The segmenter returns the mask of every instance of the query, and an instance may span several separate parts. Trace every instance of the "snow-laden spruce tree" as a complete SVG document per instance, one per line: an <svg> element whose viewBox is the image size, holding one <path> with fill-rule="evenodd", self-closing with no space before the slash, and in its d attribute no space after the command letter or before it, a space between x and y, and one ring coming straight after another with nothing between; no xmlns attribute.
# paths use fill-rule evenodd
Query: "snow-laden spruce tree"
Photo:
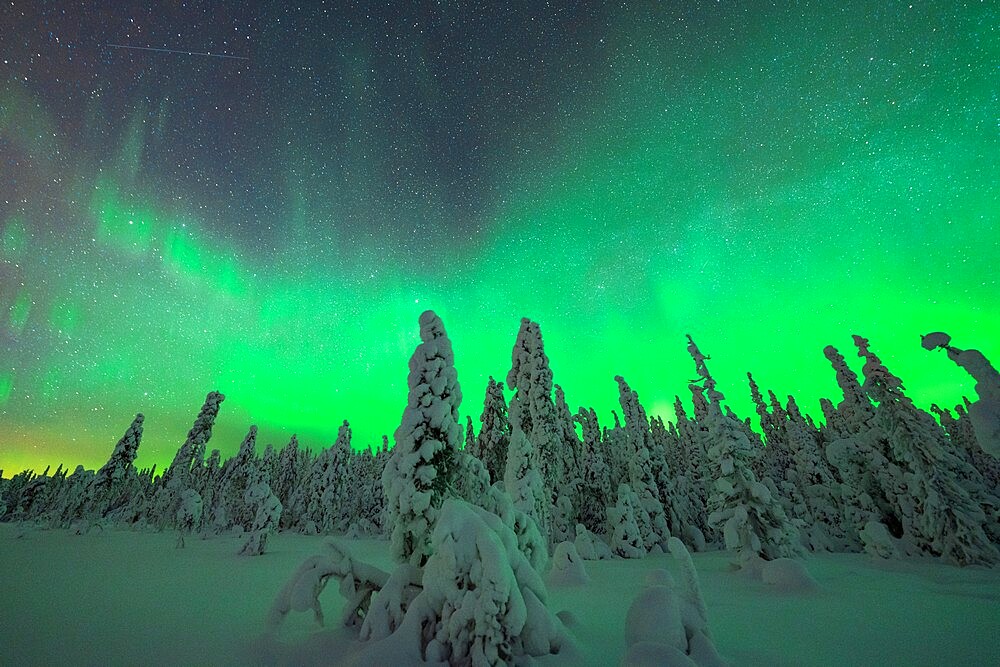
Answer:
<svg viewBox="0 0 1000 667"><path fill-rule="evenodd" d="M647 552L643 532L637 519L638 514L642 512L637 496L627 483L623 483L618 486L617 500L616 504L607 508L607 519L610 547L615 554L623 558L643 558Z"/></svg>
<svg viewBox="0 0 1000 667"><path fill-rule="evenodd" d="M959 565L980 564L992 565L1000 563L1000 554L983 529L984 523L996 524L995 507L988 505L992 516L986 516L982 502L988 500L982 490L975 497L965 487L964 482L975 478L978 474L957 455L947 441L943 431L931 415L917 408L905 394L900 379L891 373L869 346L869 341L861 336L853 336L859 355L865 359L863 388L876 404L876 415L888 436L890 445L897 458L908 464L905 475L908 493L913 507L913 536L920 548Z"/></svg>
<svg viewBox="0 0 1000 667"><path fill-rule="evenodd" d="M950 345L951 337L942 332L936 332L922 336L922 344L927 350L944 349L949 359L961 367L976 380L975 390L979 399L968 406L968 414L979 444L982 449L996 458L1000 458L1000 374L980 351L973 349L963 350Z"/></svg>
<svg viewBox="0 0 1000 667"><path fill-rule="evenodd" d="M247 487L244 494L244 502L250 507L254 517L246 540L240 550L239 554L255 556L263 554L269 537L277 532L282 511L282 505L267 483L258 475Z"/></svg>
<svg viewBox="0 0 1000 667"><path fill-rule="evenodd" d="M823 456L818 432L799 419L790 418L784 430L791 455L791 466L786 477L796 488L805 505L806 526L803 531L806 544L812 551L823 550L840 551L857 549L861 546L850 537L843 524L844 513L839 493L839 487L828 464Z"/></svg>
<svg viewBox="0 0 1000 667"><path fill-rule="evenodd" d="M514 508L531 518L543 535L548 535L549 516L551 508L541 474L536 463L537 455L531 441L519 426L514 426L506 459L503 483L505 491L511 498Z"/></svg>
<svg viewBox="0 0 1000 667"><path fill-rule="evenodd" d="M510 441L511 427L508 417L507 405L504 396L504 382L497 382L490 375L485 397L483 410L480 416L481 427L477 439L476 455L482 460L490 475L491 484L502 480L504 475L508 447Z"/></svg>
<svg viewBox="0 0 1000 667"><path fill-rule="evenodd" d="M556 383L554 387L555 399L555 415L557 432L562 443L560 450L563 460L560 466L564 472L562 493L572 495L575 505L580 481L582 477L581 466L581 442L576 432L574 415L570 411L563 389Z"/></svg>
<svg viewBox="0 0 1000 667"><path fill-rule="evenodd" d="M166 486L172 479L177 479L181 487L187 483L187 478L194 455L199 448L204 449L211 437L213 427L222 403L225 399L224 395L217 391L212 391L207 395L204 403L185 441L178 450L171 464L164 472L160 479L161 485Z"/></svg>
<svg viewBox="0 0 1000 667"><path fill-rule="evenodd" d="M344 420L338 430L337 438L327 454L326 466L318 486L314 491L309 511L310 515L316 523L321 532L340 532L347 529L352 519L349 513L350 488L348 474L348 469L352 454L351 436L352 432L348 421Z"/></svg>
<svg viewBox="0 0 1000 667"><path fill-rule="evenodd" d="M207 395L204 403L185 441L178 450L171 464L160 477L150 499L147 515L151 522L165 528L174 523L181 496L184 490L193 486L190 477L191 464L195 454L199 450L203 451L212 434L212 429L225 396L219 392L213 391Z"/></svg>
<svg viewBox="0 0 1000 667"><path fill-rule="evenodd" d="M546 607L547 592L541 577L519 549L515 534L496 515L473 505L452 498L445 503L433 535L434 549L426 564L422 580L423 590L410 607L406 616L421 620L422 658L431 662L447 662L454 665L507 665L521 662L527 656L542 656L557 652L566 640L558 619Z"/></svg>
<svg viewBox="0 0 1000 667"><path fill-rule="evenodd" d="M299 482L300 467L299 463L299 445L297 436L293 434L288 444L280 451L276 465L273 491L283 506L287 506L293 491Z"/></svg>
<svg viewBox="0 0 1000 667"><path fill-rule="evenodd" d="M236 455L225 462L222 468L217 494L214 500L214 511L225 517L227 527L232 526L239 526L248 531L253 520L254 509L248 507L244 497L251 480L260 475L256 453L257 426L251 425L243 440Z"/></svg>
<svg viewBox="0 0 1000 667"><path fill-rule="evenodd" d="M534 451L533 465L537 467L541 474L546 493L546 501L549 506L553 505L565 478L563 445L556 422L555 407L552 396L553 388L553 377L545 351L539 324L525 318L522 322L512 352L512 366L507 376L507 386L515 392L510 402L509 413L512 431L521 430L529 441Z"/></svg>
<svg viewBox="0 0 1000 667"><path fill-rule="evenodd" d="M175 521L179 532L176 546L182 549L185 545L185 536L195 532L201 524L204 506L202 496L195 490L187 487L181 493Z"/></svg>
<svg viewBox="0 0 1000 667"><path fill-rule="evenodd" d="M967 461L973 468L981 473L987 489L992 495L1000 497L1000 458L996 458L982 449L979 444L972 424L965 407L960 404L955 407L955 416L951 412L931 404L931 411L937 415L942 425L945 429L952 443L960 450Z"/></svg>
<svg viewBox="0 0 1000 667"><path fill-rule="evenodd" d="M721 405L724 395L716 389L716 383L705 363L708 357L701 353L690 335L688 350L695 362L697 371L703 386L693 381L690 386L694 395L707 399L706 413L709 447L707 454L709 469L715 481L708 502L709 515L708 523L722 533L726 549L736 551L741 563L744 564L758 557L768 560L780 557L800 555L801 550L798 533L767 485L755 478L750 466L752 446L739 422L723 414Z"/></svg>
<svg viewBox="0 0 1000 667"><path fill-rule="evenodd" d="M874 406L862 387L856 375L836 348L828 345L823 352L835 370L837 382L844 397L832 411L828 408L825 414L827 421L824 432L826 442L825 455L841 482L838 489L843 515L843 526L849 538L863 543L862 531L869 522L876 521L883 524L894 538L902 538L912 510L904 497L906 485L903 469L891 450L886 434L876 419Z"/></svg>
<svg viewBox="0 0 1000 667"><path fill-rule="evenodd" d="M136 415L130 426L116 445L109 459L97 472L91 486L88 490L88 503L90 512L102 516L115 512L128 502L132 493L138 492L134 487L138 477L134 465L143 430L144 415L140 413Z"/></svg>
<svg viewBox="0 0 1000 667"><path fill-rule="evenodd" d="M659 480L654 473L654 464L650 459L649 446L651 442L651 436L648 418L636 392L629 386L622 376L616 376L615 380L619 387L619 399L625 420L629 485L636 495L641 507L649 517L650 533L644 536L644 547L648 551L656 544L665 550L670 534L659 485L661 481L667 484L667 480Z"/></svg>
<svg viewBox="0 0 1000 667"><path fill-rule="evenodd" d="M596 413L593 409L580 408L575 419L581 426L583 438L582 453L582 481L579 494L578 519L589 532L602 533L606 530L606 508L614 503L615 498L612 494L610 471L605 460L601 437L601 432Z"/></svg>
<svg viewBox="0 0 1000 667"><path fill-rule="evenodd" d="M702 412L703 418L699 421L688 416L679 396L675 396L674 407L678 440L680 451L679 456L683 462L688 482L688 505L691 509L690 517L696 521L693 525L706 541L714 541L713 533L714 529L708 525L706 507L711 488L714 481L711 477L707 458L708 440L707 413L707 404ZM706 402L699 386L695 385L690 388L695 407Z"/></svg>
<svg viewBox="0 0 1000 667"><path fill-rule="evenodd" d="M697 550L704 550L705 540L701 525L704 505L695 506L695 489L691 479L691 470L687 458L687 453L681 444L678 429L672 424L666 425L661 417L655 417L650 420L651 434L656 447L657 456L662 456L664 461L664 472L670 480L660 484L661 492L664 496L665 508L668 512L668 521L672 534L677 533L684 542Z"/></svg>
<svg viewBox="0 0 1000 667"><path fill-rule="evenodd" d="M391 528L391 552L397 561L423 565L431 553L430 536L444 500L452 491L455 457L461 443L461 426L459 422L459 409L462 397L451 344L440 318L431 311L425 311L419 318L421 343L409 361L408 398L400 425L394 434L395 444L382 476L382 482L387 502L388 523Z"/></svg>

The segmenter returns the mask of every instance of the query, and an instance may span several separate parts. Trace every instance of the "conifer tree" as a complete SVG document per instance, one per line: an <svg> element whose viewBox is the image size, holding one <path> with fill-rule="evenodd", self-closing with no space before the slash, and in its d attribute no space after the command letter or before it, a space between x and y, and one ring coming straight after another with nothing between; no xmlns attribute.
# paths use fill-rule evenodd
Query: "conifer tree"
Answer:
<svg viewBox="0 0 1000 667"><path fill-rule="evenodd" d="M483 409L480 418L481 426L477 439L477 454L488 470L492 484L503 480L507 454L510 440L511 426L508 417L507 405L504 396L504 383L495 381L491 375L488 382Z"/></svg>
<svg viewBox="0 0 1000 667"><path fill-rule="evenodd" d="M844 398L827 417L827 443L825 449L826 458L836 470L841 482L839 489L844 516L843 524L849 535L860 539L865 525L870 521L882 523L893 537L901 538L914 509L906 497L904 470L892 451L886 434L876 419L874 406L859 382L856 373L848 367L845 359L833 346L826 346L824 353L833 367Z"/></svg>
<svg viewBox="0 0 1000 667"><path fill-rule="evenodd" d="M975 390L979 399L968 405L968 419L975 432L979 446L994 458L1000 458L1000 374L986 357L980 351L973 349L962 350L950 344L952 338L943 332L936 332L922 336L922 345L926 350L942 349L946 351L948 358L961 367L976 380Z"/></svg>
<svg viewBox="0 0 1000 667"><path fill-rule="evenodd" d="M688 350L694 360L699 378L690 384L693 395L702 395L706 403L705 407L711 445L708 450L708 460L715 482L709 501L708 523L722 532L726 548L737 552L741 561L746 562L758 556L767 559L798 555L799 551L797 532L778 501L764 483L756 479L750 467L751 445L739 423L723 414L721 405L724 395L716 389L716 383L705 363L709 358L701 353L692 338L688 335Z"/></svg>
<svg viewBox="0 0 1000 667"><path fill-rule="evenodd" d="M293 434L289 442L281 451L278 456L273 490L281 503L286 506L295 487L299 481L299 445L297 436Z"/></svg>
<svg viewBox="0 0 1000 667"><path fill-rule="evenodd" d="M136 415L130 426L116 445L109 459L97 472L92 486L89 492L89 503L93 510L100 515L104 515L119 508L129 500L129 496L137 491L134 487L137 480L137 474L134 463L141 440L143 428L144 417L141 413Z"/></svg>
<svg viewBox="0 0 1000 667"><path fill-rule="evenodd" d="M247 507L244 495L252 480L261 476L255 451L258 428L252 424L243 440L236 455L226 461L222 468L219 484L219 490L214 501L217 511L225 518L226 526L240 526L245 530L249 530L253 517L253 510Z"/></svg>
<svg viewBox="0 0 1000 667"><path fill-rule="evenodd" d="M174 524L183 491L193 486L190 476L192 461L197 451L203 451L212 434L212 429L221 405L225 398L220 392L212 391L207 395L204 403L185 441L178 450L171 464L160 477L155 490L151 496L148 514L152 521L163 527Z"/></svg>
<svg viewBox="0 0 1000 667"><path fill-rule="evenodd" d="M650 525L650 534L644 537L647 550L658 544L665 549L670 533L657 479L649 452L651 437L648 418L636 392L627 384L622 376L616 376L615 380L619 387L619 400L625 420L626 441L628 445L628 475L630 487L636 495L640 506L648 514Z"/></svg>
<svg viewBox="0 0 1000 667"><path fill-rule="evenodd" d="M549 527L550 504L541 474L535 462L536 454L531 442L520 426L514 426L507 455L503 485L513 504L514 509L525 514L535 523L542 535L547 536Z"/></svg>
<svg viewBox="0 0 1000 667"><path fill-rule="evenodd" d="M974 479L977 473L952 451L945 440L944 433L931 415L917 408L905 394L901 380L891 373L869 346L868 339L854 335L859 356L865 359L863 388L876 404L876 415L888 435L890 444L897 458L909 464L906 473L907 488L913 508L913 535L921 548L960 565L1000 563L1000 555L983 530L984 522L996 523L996 516L987 517L980 502L963 485L962 480Z"/></svg>
<svg viewBox="0 0 1000 667"><path fill-rule="evenodd" d="M348 505L350 493L348 468L352 455L351 437L352 433L349 422L345 419L338 430L338 434L334 444L326 453L326 465L319 483L312 496L313 502L309 509L309 514L322 532L345 531L351 520L348 510Z"/></svg>
<svg viewBox="0 0 1000 667"><path fill-rule="evenodd" d="M580 408L575 419L581 426L583 441L582 483L580 489L578 519L590 532L603 533L606 527L606 509L613 504L615 499L612 494L610 471L606 463L601 442L601 432L596 413L593 409Z"/></svg>
<svg viewBox="0 0 1000 667"><path fill-rule="evenodd" d="M162 485L166 486L169 481L177 477L179 486L184 487L187 482L187 476L196 451L200 448L204 448L211 437L213 426L221 405L225 398L220 392L212 391L207 395L204 403L185 441L178 450L171 464L164 472L160 480Z"/></svg>
<svg viewBox="0 0 1000 667"><path fill-rule="evenodd" d="M608 532L612 551L617 555L624 558L643 558L647 553L641 529L637 520L637 514L642 510L638 507L639 501L634 492L626 482L618 486L617 503L607 509L608 525Z"/></svg>
<svg viewBox="0 0 1000 667"><path fill-rule="evenodd" d="M247 538L240 550L239 554L252 556L264 554L268 540L278 529L282 512L282 505L269 486L263 479L263 474L258 471L244 492L244 500L254 517L251 524Z"/></svg>
<svg viewBox="0 0 1000 667"><path fill-rule="evenodd" d="M430 537L442 503L452 492L456 453L460 448L461 427L458 421L462 395L454 362L452 347L440 318L431 311L425 311L419 319L421 343L409 361L408 398L400 426L395 433L395 445L382 476L391 533L391 551L397 561L422 566L430 554Z"/></svg>
<svg viewBox="0 0 1000 667"><path fill-rule="evenodd" d="M507 386L515 391L510 404L509 414L512 430L520 428L530 442L534 452L533 464L538 467L544 484L548 503L553 504L560 484L564 478L562 445L555 422L555 408L552 397L553 377L545 351L539 324L524 318L512 351L512 366L507 376Z"/></svg>

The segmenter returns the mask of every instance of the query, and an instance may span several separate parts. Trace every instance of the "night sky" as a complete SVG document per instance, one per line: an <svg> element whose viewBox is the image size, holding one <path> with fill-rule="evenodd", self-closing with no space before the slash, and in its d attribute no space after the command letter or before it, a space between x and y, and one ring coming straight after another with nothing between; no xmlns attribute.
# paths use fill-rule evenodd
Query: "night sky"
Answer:
<svg viewBox="0 0 1000 667"><path fill-rule="evenodd" d="M376 443L396 428L405 402L407 361L418 341L417 315L429 307L442 316L453 341L466 410L477 422L488 375L504 378L521 316L540 322L555 376L572 406L595 406L606 423L618 400L614 375L623 374L652 413L663 414L694 373L683 334L693 334L735 410L751 415L745 372L817 416L819 396L840 397L822 348L833 343L855 364L850 334L864 334L920 405L954 405L973 385L946 357L921 349L918 335L940 329L1000 362L1000 101L1000 8L992 2L778 2L495 3L451 2L162 3L17 0L0 6L0 466L5 472L60 463L100 466L137 411L147 415L139 465L168 462L211 389L227 394L211 445L231 455L251 422L261 426L259 444L283 445L294 432L313 449L330 445L343 418L353 424L356 448Z"/></svg>

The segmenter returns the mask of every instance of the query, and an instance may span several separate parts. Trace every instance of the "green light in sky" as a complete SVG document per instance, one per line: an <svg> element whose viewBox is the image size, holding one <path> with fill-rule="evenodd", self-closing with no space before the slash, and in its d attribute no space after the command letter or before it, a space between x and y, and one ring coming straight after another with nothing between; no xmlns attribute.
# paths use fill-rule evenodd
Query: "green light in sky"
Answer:
<svg viewBox="0 0 1000 667"><path fill-rule="evenodd" d="M618 401L614 375L624 375L650 413L670 418L675 393L686 399L691 367L683 335L690 333L713 359L712 370L736 412L753 415L745 372L779 395L795 394L801 408L817 416L819 397L838 398L834 375L821 351L831 343L856 365L850 334L865 335L918 404L956 405L973 387L961 369L920 347L919 334L943 329L963 348L976 348L1000 364L1000 159L995 109L996 12L975 6L931 18L924 9L873 2L881 19L861 22L861 9L820 2L801 13L775 7L749 27L738 12L720 12L703 44L678 35L649 35L641 15L623 14L607 35L607 71L595 76L590 95L573 99L535 144L519 134L483 168L483 191L493 192L482 214L463 223L481 230L470 243L457 221L435 228L436 202L448 195L448 186L386 202L379 195L405 188L389 187L370 155L393 138L405 144L418 127L380 136L360 87L342 149L346 181L322 177L325 157L302 108L274 115L285 164L251 166L252 186L273 189L277 209L235 231L217 221L225 195L147 179L145 163L174 128L166 101L142 102L98 179L81 167L69 190L85 207L67 206L61 235L43 233L50 199L7 219L0 244L3 274L9 329L23 341L29 315L44 314L30 345L12 351L19 389L4 401L0 437L17 461L102 463L134 413L148 416L139 465L169 461L210 389L227 394L211 445L232 454L251 422L261 426L259 442L283 445L294 431L313 449L332 443L342 419L350 420L359 449L394 431L405 404L407 361L416 343L418 314L431 308L443 318L452 340L467 412L477 425L488 375L504 378L521 316L540 322L554 374L572 407L595 407L606 424ZM52 124L23 94L1 93L0 135L36 152L53 142ZM22 131L11 116L29 114L34 131ZM148 132L140 111L160 108ZM432 174L416 177L417 185L434 185ZM359 55L356 73L373 76Z"/></svg>
<svg viewBox="0 0 1000 667"><path fill-rule="evenodd" d="M10 397L13 387L13 378L11 373L0 373L0 406L7 402Z"/></svg>

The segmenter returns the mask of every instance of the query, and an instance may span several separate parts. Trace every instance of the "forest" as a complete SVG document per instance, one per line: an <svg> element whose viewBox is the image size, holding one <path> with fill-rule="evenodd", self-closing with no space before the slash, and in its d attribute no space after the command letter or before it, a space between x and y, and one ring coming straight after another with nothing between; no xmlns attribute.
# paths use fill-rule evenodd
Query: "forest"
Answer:
<svg viewBox="0 0 1000 667"><path fill-rule="evenodd" d="M213 425L226 397L213 390L167 469L135 469L145 418L138 413L100 470L24 471L0 481L0 520L82 533L109 528L175 532L178 549L194 536L239 535L241 555L262 555L276 531L385 538L397 567L389 572L354 559L338 547L304 562L278 594L268 622L276 628L292 610L311 610L322 620L320 594L328 579L339 579L346 601L342 620L364 641L395 639L391 655L458 664L506 664L524 657L558 653L567 636L560 618L546 607L542 574L579 572L583 561L643 558L650 554L672 553L685 573L680 602L646 601L675 612L650 638L635 621L628 664L652 664L682 654L697 665L724 664L713 647L690 553L722 550L731 555L732 567L766 577L809 578L801 559L810 552L865 553L879 559L935 559L953 566L996 566L1000 561L1000 376L980 352L955 348L943 332L922 336L927 351L940 350L975 378L977 398L952 408L919 409L863 336L853 336L864 369L860 378L833 346L823 350L843 396L821 400L822 423L803 413L791 395L783 399L746 376L757 415L745 418L732 413L708 367L711 359L687 336L695 377L687 386L694 410L688 415L679 396L671 420L648 415L637 393L618 376L620 412L603 426L592 408L571 409L550 368L539 324L524 318L512 350L512 366L503 381L489 380L477 424L461 411L463 397L450 341L440 318L429 310L420 317L420 341L409 363L408 400L397 430L373 453L352 448L350 424L344 420L335 443L317 452L301 446L294 436L283 448L256 449L257 428L251 425L236 455L223 461L217 449L208 450Z"/></svg>

